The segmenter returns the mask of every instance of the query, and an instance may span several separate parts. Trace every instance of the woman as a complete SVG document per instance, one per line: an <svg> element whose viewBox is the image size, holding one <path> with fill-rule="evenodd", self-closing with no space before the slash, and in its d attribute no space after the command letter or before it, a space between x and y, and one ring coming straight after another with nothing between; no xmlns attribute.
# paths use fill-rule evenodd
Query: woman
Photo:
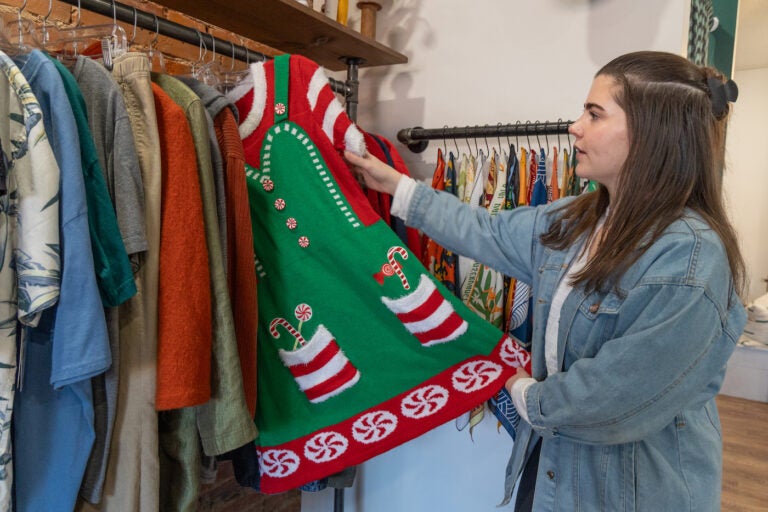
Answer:
<svg viewBox="0 0 768 512"><path fill-rule="evenodd" d="M491 217L482 209L470 209L449 196L406 178L370 156L345 155L371 188L394 194L392 212L449 249L482 262L502 272L532 284L534 296L532 358L532 377L521 371L506 383L523 419L506 473L506 504L524 467L536 475L532 507L535 511L719 510L722 464L720 426L714 398L722 383L726 364L745 323L745 312L737 294L744 282L744 269L735 233L726 216L722 198L725 126L736 86L711 69L699 67L676 55L658 52L637 52L616 58L597 73L580 118L570 127L578 154L577 175L601 183L597 191L536 208L519 208ZM531 508L525 482L518 493L518 510Z"/></svg>

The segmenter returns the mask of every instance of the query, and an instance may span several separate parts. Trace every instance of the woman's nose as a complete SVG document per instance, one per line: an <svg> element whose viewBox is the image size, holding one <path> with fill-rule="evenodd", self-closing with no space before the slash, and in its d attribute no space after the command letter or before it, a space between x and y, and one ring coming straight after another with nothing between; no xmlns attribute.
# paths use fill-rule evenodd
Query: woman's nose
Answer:
<svg viewBox="0 0 768 512"><path fill-rule="evenodd" d="M571 124L568 128L568 133L574 136L575 137L580 137L581 135L581 117L578 118L578 119Z"/></svg>

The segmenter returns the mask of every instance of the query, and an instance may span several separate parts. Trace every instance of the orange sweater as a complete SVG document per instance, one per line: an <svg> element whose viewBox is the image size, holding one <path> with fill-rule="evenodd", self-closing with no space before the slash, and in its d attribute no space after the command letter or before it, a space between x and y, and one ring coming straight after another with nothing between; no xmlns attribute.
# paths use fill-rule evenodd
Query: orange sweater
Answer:
<svg viewBox="0 0 768 512"><path fill-rule="evenodd" d="M255 258L247 187L245 173L245 157L236 119L230 108L225 108L214 119L215 131L225 165L225 179L227 242L227 273L229 293L232 305L238 349L246 401L251 417L255 416L256 398L256 370L257 308L257 281L254 262Z"/></svg>
<svg viewBox="0 0 768 512"><path fill-rule="evenodd" d="M203 222L202 203L192 135L183 110L160 87L152 83L157 115L162 167L162 193L159 292L158 303L158 349L156 407L159 411L197 405L207 402L211 395L211 374L212 328L210 282L206 241Z"/></svg>

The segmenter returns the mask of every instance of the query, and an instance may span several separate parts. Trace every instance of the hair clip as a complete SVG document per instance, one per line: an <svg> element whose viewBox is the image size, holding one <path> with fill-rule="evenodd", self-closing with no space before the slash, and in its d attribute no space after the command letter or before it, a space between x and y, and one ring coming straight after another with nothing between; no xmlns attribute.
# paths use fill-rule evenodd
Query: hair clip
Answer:
<svg viewBox="0 0 768 512"><path fill-rule="evenodd" d="M726 82L722 82L719 78L713 77L708 77L707 82L710 92L710 96L712 104L713 114L718 118L726 112L728 102L735 102L738 97L738 89L737 84L729 78Z"/></svg>

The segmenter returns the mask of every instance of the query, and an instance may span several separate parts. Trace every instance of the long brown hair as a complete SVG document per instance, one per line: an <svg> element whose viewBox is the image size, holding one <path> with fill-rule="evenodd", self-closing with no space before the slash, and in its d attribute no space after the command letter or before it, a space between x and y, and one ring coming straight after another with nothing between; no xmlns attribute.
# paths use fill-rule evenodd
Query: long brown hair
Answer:
<svg viewBox="0 0 768 512"><path fill-rule="evenodd" d="M615 101L626 113L630 146L627 158L620 171L614 198L601 186L593 193L584 194L559 210L557 219L541 238L543 245L561 250L594 233L598 222L611 203L611 210L603 228L599 247L585 268L574 276L574 284L583 284L589 292L617 286L620 278L674 220L680 218L686 207L697 212L720 237L727 255L734 286L739 293L744 288L745 270L735 231L726 215L722 192L722 179L724 167L725 135L729 106L715 117L707 79L715 76L722 82L724 78L716 69L698 66L679 56L670 53L645 51L623 55L606 64L595 76L611 76L617 84Z"/></svg>

